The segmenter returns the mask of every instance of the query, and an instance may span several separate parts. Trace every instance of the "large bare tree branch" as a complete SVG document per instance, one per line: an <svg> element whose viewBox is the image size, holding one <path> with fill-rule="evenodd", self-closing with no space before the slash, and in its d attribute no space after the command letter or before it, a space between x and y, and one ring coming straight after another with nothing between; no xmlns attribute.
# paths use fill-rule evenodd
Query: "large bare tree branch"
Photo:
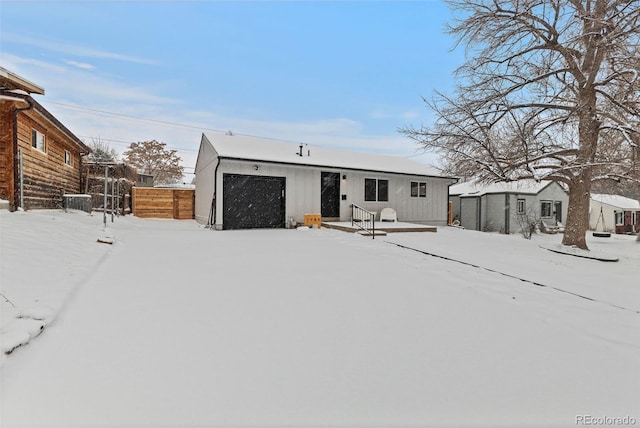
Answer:
<svg viewBox="0 0 640 428"><path fill-rule="evenodd" d="M640 140L640 0L447 0L457 18L447 26L447 32L456 38L456 45L465 45L469 59L456 72L458 87L454 96L437 93L433 101L424 100L437 117L433 125L417 129L409 126L401 131L424 147L441 154L448 172L490 181L507 181L522 178L548 178L566 183L570 192L569 211L564 243L586 248L585 233L588 223L586 219L591 181L603 179L635 179L639 170L637 153Z"/></svg>

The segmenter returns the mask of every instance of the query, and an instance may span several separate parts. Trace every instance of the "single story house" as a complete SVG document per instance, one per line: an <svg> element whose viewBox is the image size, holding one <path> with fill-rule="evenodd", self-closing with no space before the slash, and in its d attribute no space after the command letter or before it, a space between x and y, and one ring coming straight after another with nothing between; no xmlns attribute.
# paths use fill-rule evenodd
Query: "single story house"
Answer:
<svg viewBox="0 0 640 428"><path fill-rule="evenodd" d="M618 195L602 194L591 194L589 214L589 224L591 229L600 231L613 232L619 234L636 233L640 232L640 201Z"/></svg>
<svg viewBox="0 0 640 428"><path fill-rule="evenodd" d="M567 215L568 199L568 194L558 182L548 181L520 180L511 182L501 182L486 184L475 182L463 182L450 187L450 200L452 204L454 220L467 229L485 231L498 231L504 233L519 233L524 225L539 220L556 225L563 222Z"/></svg>
<svg viewBox="0 0 640 428"><path fill-rule="evenodd" d="M31 94L44 95L44 89L5 69L0 67L0 141L0 198L8 201L11 209L57 208L62 206L64 193L81 193L81 157L90 152L89 148L57 119L33 98Z"/></svg>
<svg viewBox="0 0 640 428"><path fill-rule="evenodd" d="M436 225L447 225L448 187L455 182L454 178L442 176L432 169L409 159L365 153L359 153L239 135L204 133L202 137L195 169L196 179L195 217L198 222L220 229L283 228L288 224L303 223L305 214L321 214L323 221L351 221L352 204L377 213L388 207L395 209L399 221Z"/></svg>

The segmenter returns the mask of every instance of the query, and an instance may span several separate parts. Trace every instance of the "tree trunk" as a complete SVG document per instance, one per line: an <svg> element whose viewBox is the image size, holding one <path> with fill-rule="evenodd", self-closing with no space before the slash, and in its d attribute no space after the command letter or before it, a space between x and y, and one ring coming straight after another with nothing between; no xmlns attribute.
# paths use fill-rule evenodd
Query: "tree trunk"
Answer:
<svg viewBox="0 0 640 428"><path fill-rule="evenodd" d="M589 227L589 211L593 163L596 155L600 128L600 123L598 119L596 105L596 93L594 87L588 87L580 91L577 110L579 119L578 127L579 151L576 163L581 166L571 180L569 186L569 199L567 219L567 223L562 244L589 250L586 241L586 233Z"/></svg>
<svg viewBox="0 0 640 428"><path fill-rule="evenodd" d="M564 245L576 246L582 249L588 249L586 242L586 233L589 227L590 181L590 171L586 174L582 174L574 179L570 186L569 193L569 200L567 218L567 222L562 243Z"/></svg>

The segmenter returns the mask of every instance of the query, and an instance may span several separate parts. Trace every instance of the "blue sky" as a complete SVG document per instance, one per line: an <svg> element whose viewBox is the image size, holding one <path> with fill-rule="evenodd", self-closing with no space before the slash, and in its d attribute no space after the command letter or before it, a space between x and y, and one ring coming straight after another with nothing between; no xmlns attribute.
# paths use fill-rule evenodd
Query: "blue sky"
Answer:
<svg viewBox="0 0 640 428"><path fill-rule="evenodd" d="M46 94L36 98L84 141L100 138L122 153L129 142L157 139L178 150L187 172L192 172L202 130L229 131L343 149L406 156L431 164L437 162L431 155L416 155L417 146L396 131L400 126L429 124L432 119L421 98L430 98L435 90L451 92L454 83L452 73L464 60L462 49L451 51L455 41L442 31L451 13L441 1L317 1L245 2L193 1L1 1L0 6L0 65L45 88Z"/></svg>

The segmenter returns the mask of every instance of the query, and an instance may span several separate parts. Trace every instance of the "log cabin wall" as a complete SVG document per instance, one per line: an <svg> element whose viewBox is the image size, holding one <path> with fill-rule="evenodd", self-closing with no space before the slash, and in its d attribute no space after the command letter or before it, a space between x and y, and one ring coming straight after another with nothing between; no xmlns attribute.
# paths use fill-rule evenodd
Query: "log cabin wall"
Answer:
<svg viewBox="0 0 640 428"><path fill-rule="evenodd" d="M17 116L18 149L22 151L24 170L24 209L57 208L62 207L62 193L81 193L80 178L80 170L81 160L79 151L76 144L69 137L41 115L35 110L20 111ZM34 130L44 135L44 150L32 147L32 134Z"/></svg>
<svg viewBox="0 0 640 428"><path fill-rule="evenodd" d="M0 102L0 192L0 199L8 200L10 205L14 206L13 188L14 190L13 173L14 169L13 160L13 145L12 108L11 110L12 103L6 102Z"/></svg>

